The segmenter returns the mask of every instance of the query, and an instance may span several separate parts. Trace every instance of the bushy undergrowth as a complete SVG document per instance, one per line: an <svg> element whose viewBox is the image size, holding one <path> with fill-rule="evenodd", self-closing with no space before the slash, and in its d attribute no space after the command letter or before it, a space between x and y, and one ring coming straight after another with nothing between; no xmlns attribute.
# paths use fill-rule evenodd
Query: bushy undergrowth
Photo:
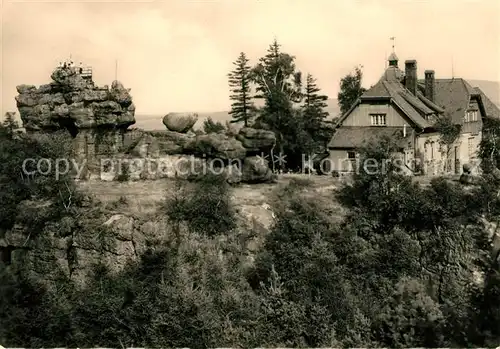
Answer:
<svg viewBox="0 0 500 349"><path fill-rule="evenodd" d="M498 183L487 180L477 187L468 190L442 179L435 179L428 188L423 188L395 172L389 171L377 176L361 173L340 191L338 198L350 211L342 225L337 224L316 200L304 198L301 191L312 183L294 180L281 196L276 221L251 264L245 256L249 253L231 206L229 190L221 177L208 177L198 182L181 185L173 197L168 198L158 215L166 215L172 225L185 226L176 236L165 235L161 243L154 244L136 261L131 261L120 273L111 273L98 263L89 284L81 289L66 278L40 283L29 278L22 266L0 266L0 343L13 347L38 346L93 347L97 346L144 347L293 347L437 347L498 345L500 337L500 285L497 265L490 255L482 218L494 219L499 214ZM379 149L391 149L387 146L372 145L363 150L363 156L388 156ZM474 282L474 271L484 272L484 287ZM19 161L4 153L14 168ZM3 183L18 183L11 176ZM56 198L59 191L49 192ZM80 224L92 224L81 219Z"/></svg>
<svg viewBox="0 0 500 349"><path fill-rule="evenodd" d="M236 227L236 218L229 199L229 187L224 176L208 175L200 178L195 181L194 186L187 186L181 187L175 192L173 196L168 198L165 204L165 210L170 220L175 224L181 223L186 223L190 230L197 233L206 234L210 236L227 233Z"/></svg>

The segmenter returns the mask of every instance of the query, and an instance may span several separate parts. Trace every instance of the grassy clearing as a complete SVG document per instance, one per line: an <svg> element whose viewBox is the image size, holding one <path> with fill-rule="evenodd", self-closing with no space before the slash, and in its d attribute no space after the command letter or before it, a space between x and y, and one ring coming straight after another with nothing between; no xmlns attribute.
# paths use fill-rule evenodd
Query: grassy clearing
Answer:
<svg viewBox="0 0 500 349"><path fill-rule="evenodd" d="M280 176L277 184L242 184L231 188L231 199L237 213L245 214L249 212L257 219L268 220L268 214L263 206L267 205L274 206L279 199L276 194L282 191L290 182L295 186L299 186L304 196L313 197L324 202L327 207L331 207L332 213L341 211L340 206L336 204L333 198L333 191L339 184L338 179L325 176L314 176L295 174L288 174ZM173 193L176 189L176 181L171 178L151 181L130 181L126 182L84 181L78 183L79 187L85 192L94 196L110 209L119 210L123 213L138 216L154 216L159 206L164 200L166 195Z"/></svg>

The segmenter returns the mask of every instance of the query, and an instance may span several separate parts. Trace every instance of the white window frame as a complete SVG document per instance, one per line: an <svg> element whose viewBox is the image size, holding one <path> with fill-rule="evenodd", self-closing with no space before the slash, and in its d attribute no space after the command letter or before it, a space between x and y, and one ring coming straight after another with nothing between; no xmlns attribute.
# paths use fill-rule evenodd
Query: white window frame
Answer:
<svg viewBox="0 0 500 349"><path fill-rule="evenodd" d="M385 126L387 125L386 114L380 113L372 113L370 114L371 124L373 126Z"/></svg>
<svg viewBox="0 0 500 349"><path fill-rule="evenodd" d="M465 118L465 122L473 122L478 121L478 110L470 110L466 112Z"/></svg>

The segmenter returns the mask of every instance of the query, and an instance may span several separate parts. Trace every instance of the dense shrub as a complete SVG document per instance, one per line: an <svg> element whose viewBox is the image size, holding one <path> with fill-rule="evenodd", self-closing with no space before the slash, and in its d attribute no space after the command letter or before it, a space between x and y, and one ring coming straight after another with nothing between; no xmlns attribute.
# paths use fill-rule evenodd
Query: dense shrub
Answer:
<svg viewBox="0 0 500 349"><path fill-rule="evenodd" d="M213 133L218 133L224 131L226 131L226 128L221 122L215 121L210 117L208 117L203 123L203 130L206 134Z"/></svg>
<svg viewBox="0 0 500 349"><path fill-rule="evenodd" d="M227 233L236 227L236 223L235 214L231 206L229 195L229 188L224 176L208 175L200 178L194 182L194 187L186 185L178 190L173 197L167 199L165 206L166 212L170 220L174 223L186 223L190 231L203 234L210 236Z"/></svg>

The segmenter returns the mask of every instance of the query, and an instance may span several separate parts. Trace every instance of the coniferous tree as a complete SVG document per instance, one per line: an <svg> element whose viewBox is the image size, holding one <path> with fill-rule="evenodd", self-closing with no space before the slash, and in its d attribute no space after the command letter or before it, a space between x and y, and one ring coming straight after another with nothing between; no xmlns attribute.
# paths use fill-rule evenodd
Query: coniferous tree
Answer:
<svg viewBox="0 0 500 349"><path fill-rule="evenodd" d="M320 94L320 88L316 85L316 80L311 74L307 74L306 83L304 97L303 109L304 117L311 127L315 128L319 128L324 120L328 117L329 113L324 109L328 107L327 101L329 96Z"/></svg>
<svg viewBox="0 0 500 349"><path fill-rule="evenodd" d="M362 67L356 67L354 72L347 75L341 79L340 86L340 91L338 94L338 103L340 108L341 114L346 113L356 101L366 90L366 89L362 87L362 78L363 74L361 68Z"/></svg>
<svg viewBox="0 0 500 349"><path fill-rule="evenodd" d="M289 154L292 148L297 148L297 140L302 127L299 113L293 108L295 103L300 102L302 96L301 85L301 73L297 71L294 63L295 57L280 51L280 44L275 40L269 47L265 56L259 59L259 63L254 67L252 71L257 93L256 98L262 98L265 102L264 107L260 110L260 114L257 121L271 130L276 134L277 140L277 148L279 153L285 155L290 159Z"/></svg>
<svg viewBox="0 0 500 349"><path fill-rule="evenodd" d="M307 132L308 132L315 144L315 148L321 147L324 148L332 133L325 127L324 123L329 114L325 109L328 105L326 101L328 100L328 96L320 94L320 89L316 83L316 79L311 74L307 74L304 96L304 101L302 107L302 112L304 120L304 125Z"/></svg>
<svg viewBox="0 0 500 349"><path fill-rule="evenodd" d="M257 85L256 89L257 93L256 98L261 98L265 99L267 105L273 104L271 99L276 99L280 97L284 98L286 102L295 103L300 102L302 97L301 90L301 84L302 77L300 72L296 70L295 63L295 57L286 53L281 52L280 48L281 46L275 39L269 47L265 56L259 59L259 63L253 70L253 78Z"/></svg>
<svg viewBox="0 0 500 349"><path fill-rule="evenodd" d="M231 105L231 111L228 113L232 115L231 123L234 123L243 121L245 126L248 126L248 121L254 108L253 107L251 92L251 68L248 64L249 61L244 52L241 52L237 60L233 63L236 67L229 75L229 82L231 93L230 99L233 101Z"/></svg>
<svg viewBox="0 0 500 349"><path fill-rule="evenodd" d="M6 112L5 117L3 123L3 127L4 127L11 133L13 133L15 129L19 128L19 124L15 118L15 112Z"/></svg>
<svg viewBox="0 0 500 349"><path fill-rule="evenodd" d="M225 126L221 123L217 121L215 121L210 117L208 117L203 123L203 130L206 134L213 133L218 133L225 130Z"/></svg>

